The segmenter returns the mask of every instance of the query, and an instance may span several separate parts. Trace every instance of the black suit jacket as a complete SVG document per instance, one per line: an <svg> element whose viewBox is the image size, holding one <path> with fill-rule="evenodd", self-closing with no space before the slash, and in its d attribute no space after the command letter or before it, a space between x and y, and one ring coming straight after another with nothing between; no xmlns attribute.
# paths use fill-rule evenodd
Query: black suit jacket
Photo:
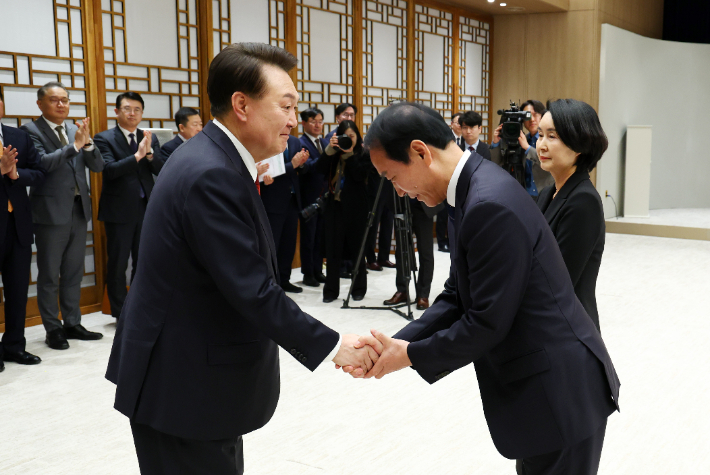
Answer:
<svg viewBox="0 0 710 475"><path fill-rule="evenodd" d="M175 137L169 141L164 144L160 147L166 161L178 147L184 143L185 143L179 135L175 135Z"/></svg>
<svg viewBox="0 0 710 475"><path fill-rule="evenodd" d="M315 370L338 342L338 334L302 311L283 291L277 282L276 252L267 217L251 176L229 137L210 121L199 134L174 153L158 178L151 200L148 204L141 239L138 269L122 311L112 349L106 377L117 385L114 407L132 420L179 437L203 440L230 438L253 431L267 423L276 408L279 392L279 360L277 344L287 350L309 370Z"/></svg>
<svg viewBox="0 0 710 475"><path fill-rule="evenodd" d="M570 177L553 200L556 186L547 187L541 192L537 204L544 215L557 241L578 298L599 330L600 326L595 294L596 284L605 243L605 223L601 198L589 178L589 174L585 170L580 170Z"/></svg>
<svg viewBox="0 0 710 475"><path fill-rule="evenodd" d="M291 163L294 156L303 148L299 139L290 135L287 144L287 153L284 154L284 158L286 173L275 178L271 185L266 185L262 183L260 188L262 201L267 212L271 214L282 214L288 211L288 204L291 197L292 189L295 194L299 210L302 209L299 180L298 174Z"/></svg>
<svg viewBox="0 0 710 475"><path fill-rule="evenodd" d="M131 151L127 141L120 128L116 127L100 133L94 137L94 141L101 153L105 164L103 172L103 183L99 206L98 219L105 222L128 223L140 219L143 214L143 206L139 191L142 184L146 199L150 199L154 183L153 175L158 175L165 161L157 137L152 135L153 161L143 158L139 163ZM144 136L142 130L138 129L136 141L138 145Z"/></svg>
<svg viewBox="0 0 710 475"><path fill-rule="evenodd" d="M309 151L309 157L305 164L298 170L299 175L301 195L303 208L315 202L317 198L327 190L325 178L324 174L317 169L316 165L320 155L314 144L307 135L304 134L300 137L301 145ZM324 152L329 142L322 138L318 138Z"/></svg>
<svg viewBox="0 0 710 475"><path fill-rule="evenodd" d="M18 152L17 158L18 179L13 181L6 175L2 175L2 183L0 187L0 239L4 240L9 213L7 204L8 200L12 203L18 241L21 246L30 246L33 242L33 228L30 201L25 188L29 186L38 187L45 181L46 171L41 165L40 158L33 144L29 134L19 129L0 124L2 129L3 147L13 146Z"/></svg>
<svg viewBox="0 0 710 475"><path fill-rule="evenodd" d="M550 452L576 443L590 436L618 406L619 382L613 365L599 333L577 298L555 239L543 217L524 189L497 165L473 153L465 165L456 188L456 196L451 271L443 292L421 318L408 325L394 336L412 342L407 349L413 368L427 381L431 383L474 361L485 414L494 443L501 454L508 458L523 458Z"/></svg>

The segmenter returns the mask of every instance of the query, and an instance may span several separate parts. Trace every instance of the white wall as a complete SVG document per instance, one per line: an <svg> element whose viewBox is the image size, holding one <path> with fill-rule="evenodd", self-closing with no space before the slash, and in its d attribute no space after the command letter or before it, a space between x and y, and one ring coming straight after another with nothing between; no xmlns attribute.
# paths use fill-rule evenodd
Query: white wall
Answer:
<svg viewBox="0 0 710 475"><path fill-rule="evenodd" d="M710 125L710 45L679 43L646 38L604 23L602 29L599 111L601 122L609 139L609 149L598 164L597 188L603 198L607 189L614 197L622 215L624 172L625 138L626 127L630 125L653 125L650 209L689 208L710 208L710 152L707 130ZM614 217L614 206L610 199L604 199L605 217Z"/></svg>

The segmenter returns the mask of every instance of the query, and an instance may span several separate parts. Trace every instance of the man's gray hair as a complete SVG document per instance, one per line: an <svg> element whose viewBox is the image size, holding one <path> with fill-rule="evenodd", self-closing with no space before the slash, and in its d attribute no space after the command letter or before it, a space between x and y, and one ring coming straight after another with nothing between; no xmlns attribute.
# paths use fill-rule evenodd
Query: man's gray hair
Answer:
<svg viewBox="0 0 710 475"><path fill-rule="evenodd" d="M54 88L57 87L63 89L67 92L67 95L69 95L69 92L64 85L60 82L56 81L52 81L47 83L40 88L37 93L38 100L42 100L45 96L50 88Z"/></svg>

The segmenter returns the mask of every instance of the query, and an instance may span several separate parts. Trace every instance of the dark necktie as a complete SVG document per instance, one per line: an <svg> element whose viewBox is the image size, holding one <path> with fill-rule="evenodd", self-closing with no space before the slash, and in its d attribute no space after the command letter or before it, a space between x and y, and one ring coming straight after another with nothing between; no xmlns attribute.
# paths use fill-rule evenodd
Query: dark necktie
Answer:
<svg viewBox="0 0 710 475"><path fill-rule="evenodd" d="M58 133L59 138L61 146L63 147L67 145L68 143L63 133L63 126L59 125L55 129Z"/></svg>
<svg viewBox="0 0 710 475"><path fill-rule="evenodd" d="M257 190L257 191L260 196L260 185L258 177L257 177L255 181L255 183Z"/></svg>
<svg viewBox="0 0 710 475"><path fill-rule="evenodd" d="M472 144L471 146L469 146L468 150L473 153L474 151L475 153L475 150Z"/></svg>
<svg viewBox="0 0 710 475"><path fill-rule="evenodd" d="M135 153L138 151L138 145L135 139L135 134L131 133L127 134L130 138L129 146L132 152ZM145 194L142 183L140 181L140 174L139 176L139 194L142 199L145 198Z"/></svg>

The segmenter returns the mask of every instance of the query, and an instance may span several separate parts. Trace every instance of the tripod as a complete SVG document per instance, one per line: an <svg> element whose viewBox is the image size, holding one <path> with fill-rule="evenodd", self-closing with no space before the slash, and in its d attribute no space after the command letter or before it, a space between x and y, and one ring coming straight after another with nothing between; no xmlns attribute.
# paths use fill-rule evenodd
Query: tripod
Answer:
<svg viewBox="0 0 710 475"><path fill-rule="evenodd" d="M406 302L391 306L373 307L364 306L352 307L349 304L353 286L358 273L360 264L363 258L369 230L373 225L385 178L381 177L374 203L369 215L368 222L359 251L352 275L350 288L341 308L350 309L389 310L410 321L413 320L409 290L409 286L413 275L416 286L416 264L413 253L413 240L411 211L408 199L401 200L394 190L393 194L395 215L395 228L397 235L397 245L401 247L402 264L405 275L406 287ZM399 309L405 306L407 307L407 314Z"/></svg>

